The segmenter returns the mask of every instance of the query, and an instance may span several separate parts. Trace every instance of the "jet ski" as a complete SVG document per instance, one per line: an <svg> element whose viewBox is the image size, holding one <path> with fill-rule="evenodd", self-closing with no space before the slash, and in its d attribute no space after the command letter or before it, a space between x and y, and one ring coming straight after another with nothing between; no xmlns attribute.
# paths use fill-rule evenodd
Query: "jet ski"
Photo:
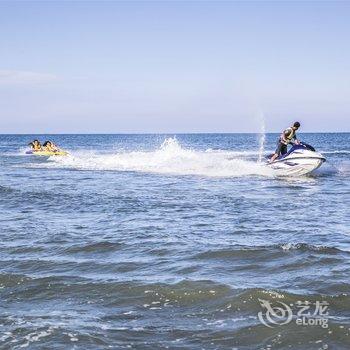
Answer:
<svg viewBox="0 0 350 350"><path fill-rule="evenodd" d="M298 176L307 174L320 167L326 160L324 156L316 151L313 147L309 145L304 143L294 144L290 150L285 154L277 158L272 162L268 161L268 166L277 171L277 174L286 176L291 175L296 175ZM267 158L269 159L273 156L271 155Z"/></svg>

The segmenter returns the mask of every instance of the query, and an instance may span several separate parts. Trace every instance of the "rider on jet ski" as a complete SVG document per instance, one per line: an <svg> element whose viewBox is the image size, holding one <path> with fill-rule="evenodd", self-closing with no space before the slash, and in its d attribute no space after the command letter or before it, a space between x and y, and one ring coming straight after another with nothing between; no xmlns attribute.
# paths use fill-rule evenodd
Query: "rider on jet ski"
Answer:
<svg viewBox="0 0 350 350"><path fill-rule="evenodd" d="M297 138L296 136L296 132L299 128L300 127L300 123L299 122L295 122L292 126L284 130L280 137L279 137L276 150L272 157L271 156L270 163L271 163L278 157L287 153L287 145L290 143L298 144L300 143Z"/></svg>

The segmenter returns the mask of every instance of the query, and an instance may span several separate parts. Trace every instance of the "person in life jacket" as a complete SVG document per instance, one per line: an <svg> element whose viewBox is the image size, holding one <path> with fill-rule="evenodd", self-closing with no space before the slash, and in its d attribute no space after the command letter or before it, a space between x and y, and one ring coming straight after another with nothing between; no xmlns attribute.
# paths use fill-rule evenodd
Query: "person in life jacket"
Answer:
<svg viewBox="0 0 350 350"><path fill-rule="evenodd" d="M299 122L295 122L292 126L284 130L280 136L277 143L277 147L275 152L271 158L269 162L273 162L278 156L283 155L287 153L287 148L288 144L292 143L295 144L299 144L299 142L296 136L296 132L299 128L300 127L300 123Z"/></svg>
<svg viewBox="0 0 350 350"><path fill-rule="evenodd" d="M42 151L42 147L39 141L37 140L36 140L32 141L32 142L28 144L32 149L34 152L41 151Z"/></svg>
<svg viewBox="0 0 350 350"><path fill-rule="evenodd" d="M45 143L43 145L44 150L50 152L58 152L61 150L51 141L45 141Z"/></svg>

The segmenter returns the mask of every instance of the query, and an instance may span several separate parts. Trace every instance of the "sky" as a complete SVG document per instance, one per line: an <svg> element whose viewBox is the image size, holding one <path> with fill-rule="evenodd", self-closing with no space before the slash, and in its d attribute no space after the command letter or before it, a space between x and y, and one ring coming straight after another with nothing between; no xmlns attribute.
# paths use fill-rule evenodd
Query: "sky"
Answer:
<svg viewBox="0 0 350 350"><path fill-rule="evenodd" d="M16 1L0 1L0 134L9 133L154 133L219 132L259 132L264 123L267 131L278 132L298 119L302 124L301 131L309 132L316 131L350 131L350 2L324 1L297 2L171 1L73 1Z"/></svg>

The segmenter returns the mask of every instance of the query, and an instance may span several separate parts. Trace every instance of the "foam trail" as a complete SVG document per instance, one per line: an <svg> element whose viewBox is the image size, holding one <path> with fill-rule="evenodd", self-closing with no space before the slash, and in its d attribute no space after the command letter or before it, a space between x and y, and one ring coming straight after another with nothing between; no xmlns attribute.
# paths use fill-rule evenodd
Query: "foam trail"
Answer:
<svg viewBox="0 0 350 350"><path fill-rule="evenodd" d="M350 161L345 161L336 166L336 168L340 174L345 175L346 175L350 174Z"/></svg>
<svg viewBox="0 0 350 350"><path fill-rule="evenodd" d="M263 113L262 112L259 116L260 123L261 127L260 125L259 145L259 152L258 163L261 163L263 158L264 151L265 145L266 136L265 131L265 118Z"/></svg>
<svg viewBox="0 0 350 350"><path fill-rule="evenodd" d="M153 151L120 151L114 154L88 153L80 153L70 157L51 157L49 162L38 165L43 166L61 168L70 168L82 170L103 170L126 171L134 171L152 173L184 175L195 175L215 177L237 177L249 175L274 176L272 170L262 165L250 160L241 152L223 151L221 150L208 152L182 148L176 138L167 138L159 148Z"/></svg>

